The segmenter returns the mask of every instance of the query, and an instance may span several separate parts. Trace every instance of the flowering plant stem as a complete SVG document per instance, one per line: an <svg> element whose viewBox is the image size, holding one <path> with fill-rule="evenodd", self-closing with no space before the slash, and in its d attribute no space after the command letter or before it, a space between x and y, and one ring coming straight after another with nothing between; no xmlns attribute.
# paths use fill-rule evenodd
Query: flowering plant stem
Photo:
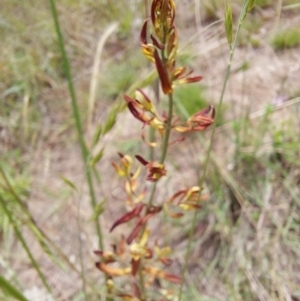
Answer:
<svg viewBox="0 0 300 301"><path fill-rule="evenodd" d="M235 50L237 45L237 41L239 34L243 21L247 14L247 10L250 0L245 0L243 3L238 22L238 24L233 43L230 45L230 53L225 75L222 87L220 98L217 107L216 112L216 120L218 120L218 115L220 114L220 110L222 106L224 96L230 74L232 64ZM181 301L185 276L187 271L187 265L189 256L190 258L192 242L193 235L195 231L197 218L198 214L198 211L195 211L193 216L192 223L189 233L189 239L187 248L185 256L184 265L182 272L182 281L180 285L178 301ZM202 187L206 176L209 161L215 134L216 127L216 123L214 123L213 126L208 149L207 152L206 158L200 180L199 181L199 187ZM200 191L199 196L200 198Z"/></svg>
<svg viewBox="0 0 300 301"><path fill-rule="evenodd" d="M171 125L173 110L173 93L169 94L169 101L168 118L164 135L163 137L163 141L161 151L161 156L159 162L161 164L163 164L166 158L168 147L171 130ZM155 193L157 185L156 186L157 182L155 182L152 187L148 203L148 209L152 206L153 200ZM145 223L144 229L146 229L146 225Z"/></svg>
<svg viewBox="0 0 300 301"><path fill-rule="evenodd" d="M168 149L169 141L171 130L171 126L173 110L173 93L172 93L168 95L168 117L163 139L161 150L161 156L159 162L161 164L163 164L166 158L167 153ZM147 206L148 210L149 210L153 203L153 201L157 185L157 182L155 182L152 187L152 188ZM145 297L145 290L143 277L142 272L140 267L139 272L139 276L141 289L142 297ZM142 234L145 230L147 225L145 224L143 228Z"/></svg>
<svg viewBox="0 0 300 301"><path fill-rule="evenodd" d="M149 60L155 65L162 91L167 96L168 102L168 113L162 112L141 89L137 89L133 98L127 95L123 96L132 115L146 126L153 128L160 137L159 141L155 141L155 133L151 132L150 143L146 142L144 132L142 136L143 141L152 147L160 145L160 154L155 162L154 152L150 151L151 162L139 155L135 155L136 160L140 162L147 170L146 180L153 183L146 202L145 198L146 194L145 180L140 175L140 167L134 172L134 161L130 156L119 153L120 163L111 162L119 176L125 178L126 203L130 206L130 210L117 219L113 224L110 231L123 224L136 220L135 226L127 238L122 236L120 243L113 246L113 253L100 250L94 252L103 259L95 264L97 268L111 277L108 284L110 291L124 300L148 300L149 284L158 285L159 289L155 291L169 299L173 291L162 289L160 278L177 284L181 283L181 278L177 275L164 270L173 263L169 256L171 252L170 246L160 246L160 242L156 240L153 247L147 244L152 230L148 226L150 219L154 216L161 216L160 212L164 210L171 218L179 218L191 210L198 210L202 207L196 199L201 188L194 186L177 191L164 202L160 202L156 199L157 183L163 177L167 175L165 163L167 157L171 134L176 131L181 135L188 132L203 131L214 122L215 111L212 106L202 110L189 117L186 121L182 121L178 118L173 118L173 91L177 85L199 82L203 76L192 76L185 66L177 66L178 33L174 22L175 14L175 4L173 0L153 0L151 6L151 17L144 22L141 32L140 39L142 51ZM127 276L131 274L132 292L124 294L114 287L113 277ZM184 141L185 137L181 136L174 141L179 142ZM111 266L118 261L123 264ZM205 200L206 196L201 196L201 200ZM149 32L149 23L152 25Z"/></svg>

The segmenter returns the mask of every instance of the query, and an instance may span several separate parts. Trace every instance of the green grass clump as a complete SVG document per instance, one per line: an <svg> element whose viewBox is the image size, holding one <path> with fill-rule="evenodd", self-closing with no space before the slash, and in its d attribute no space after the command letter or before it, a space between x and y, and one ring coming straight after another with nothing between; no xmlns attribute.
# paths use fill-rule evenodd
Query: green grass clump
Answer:
<svg viewBox="0 0 300 301"><path fill-rule="evenodd" d="M282 50L288 48L292 48L296 47L300 45L300 29L298 28L288 28L290 29L286 29L278 31L274 36L271 42L271 45L277 50Z"/></svg>
<svg viewBox="0 0 300 301"><path fill-rule="evenodd" d="M205 89L203 86L197 85L190 85L188 86L184 86L178 87L178 88L175 95L176 102L179 102L185 109L189 115L195 114L198 111L208 106L208 102L205 96ZM177 113L183 117L184 117L184 113L181 110Z"/></svg>

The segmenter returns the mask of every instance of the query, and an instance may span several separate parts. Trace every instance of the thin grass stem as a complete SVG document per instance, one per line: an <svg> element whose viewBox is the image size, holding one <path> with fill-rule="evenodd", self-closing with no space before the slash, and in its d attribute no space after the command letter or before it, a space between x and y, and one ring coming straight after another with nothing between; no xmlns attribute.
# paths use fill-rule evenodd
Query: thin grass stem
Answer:
<svg viewBox="0 0 300 301"><path fill-rule="evenodd" d="M60 49L62 55L62 59L64 71L66 75L68 83L68 88L70 93L72 105L73 115L75 120L76 128L81 149L83 159L85 166L85 171L87 179L92 208L95 209L97 204L96 199L92 177L91 170L88 166L89 152L84 139L82 123L81 122L78 105L76 97L72 78L70 65L65 48L65 45L61 31L55 4L55 0L48 0L50 1L52 16L54 21L56 33L58 37L58 41ZM95 220L95 226L98 238L98 247L103 250L103 237L101 228L98 220Z"/></svg>
<svg viewBox="0 0 300 301"><path fill-rule="evenodd" d="M13 217L12 214L6 205L6 202L0 194L0 202L2 206L4 211L13 227L15 232L18 239L21 243L27 254L30 260L32 265L37 272L44 286L49 293L52 294L51 288L50 288L49 284L48 284L45 276L40 269L39 265L35 259L34 258L28 246Z"/></svg>
<svg viewBox="0 0 300 301"><path fill-rule="evenodd" d="M11 284L11 282L7 280L1 275L0 276L0 286L2 290L2 291L6 291L10 296L14 297L15 300L24 301L29 301L16 287ZM3 299L2 299L0 300L5 300ZM1 299L1 295L0 297Z"/></svg>
<svg viewBox="0 0 300 301"><path fill-rule="evenodd" d="M216 119L217 121L219 116L223 101L228 80L230 75L231 67L235 50L237 45L237 41L242 24L244 19L247 14L247 7L250 0L244 0L243 4L239 18L238 24L233 43L231 48L230 46L230 53L229 60L227 66L223 84L221 93L217 107L216 114ZM192 243L192 238L195 230L198 213L198 211L195 211L192 221L192 225L189 232L189 239L185 257L183 270L182 271L182 279L179 290L178 301L181 301L183 289L183 285L185 277L187 270L187 263L190 256ZM204 165L203 170L199 183L199 187L202 187L205 180L211 153L216 129L216 124L214 122L211 136L206 158ZM201 190L200 188L199 197L200 197Z"/></svg>

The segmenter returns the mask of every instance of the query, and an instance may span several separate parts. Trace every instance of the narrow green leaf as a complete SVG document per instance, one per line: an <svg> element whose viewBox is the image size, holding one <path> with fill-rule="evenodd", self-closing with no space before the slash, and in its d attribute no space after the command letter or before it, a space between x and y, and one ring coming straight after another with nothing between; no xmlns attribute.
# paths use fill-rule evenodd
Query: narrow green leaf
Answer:
<svg viewBox="0 0 300 301"><path fill-rule="evenodd" d="M13 297L17 300L22 301L30 301L18 290L7 280L2 276L0 274L0 287L2 290L4 292L12 297Z"/></svg>
<svg viewBox="0 0 300 301"><path fill-rule="evenodd" d="M103 156L104 150L104 148L103 148L92 158L90 163L91 167L94 167L96 164L97 163L100 161Z"/></svg>
<svg viewBox="0 0 300 301"><path fill-rule="evenodd" d="M94 146L98 143L102 133L102 125L100 124L98 124L95 131L93 136L92 145Z"/></svg>
<svg viewBox="0 0 300 301"><path fill-rule="evenodd" d="M104 135L111 130L114 125L116 121L117 113L117 109L115 108L113 108L110 112L106 121L102 134Z"/></svg>
<svg viewBox="0 0 300 301"><path fill-rule="evenodd" d="M51 289L47 282L45 275L42 272L38 263L33 256L28 245L27 245L26 241L23 236L21 231L19 229L15 219L10 211L7 207L6 202L2 197L0 193L0 203L6 216L7 216L14 229L17 238L20 242L25 250L30 260L32 265L37 272L44 286L47 290L50 294L51 293Z"/></svg>
<svg viewBox="0 0 300 301"><path fill-rule="evenodd" d="M256 3L256 0L249 0L247 8L246 12L247 10L247 14L248 13L252 10Z"/></svg>
<svg viewBox="0 0 300 301"><path fill-rule="evenodd" d="M60 26L58 15L56 8L56 0L49 0L50 5L53 19L58 39L58 43L62 56L62 61L64 70L68 83L69 90L71 98L73 113L75 120L76 128L81 149L82 155L83 160L85 164L86 174L89 190L92 208L96 207L96 199L91 171L88 167L89 151L86 144L83 133L83 130L78 103L75 93L75 89L73 84L73 80L71 72L71 68L69 62L63 37ZM95 226L98 238L98 242L99 248L103 249L103 239L102 230L98 222L96 222Z"/></svg>
<svg viewBox="0 0 300 301"><path fill-rule="evenodd" d="M233 25L232 10L230 5L228 3L225 15L225 26L227 39L230 47L231 48L233 37Z"/></svg>
<svg viewBox="0 0 300 301"><path fill-rule="evenodd" d="M287 5L282 7L283 10L287 10L300 8L300 3L296 4L298 3L294 4Z"/></svg>
<svg viewBox="0 0 300 301"><path fill-rule="evenodd" d="M91 218L89 219L92 220L97 220L100 215L104 212L105 208L106 201L105 199L101 201L101 202L97 204L94 210L94 212Z"/></svg>
<svg viewBox="0 0 300 301"><path fill-rule="evenodd" d="M61 175L62 176L60 176L63 181L69 186L73 189L77 191L78 191L78 190L76 186L72 181L65 177Z"/></svg>

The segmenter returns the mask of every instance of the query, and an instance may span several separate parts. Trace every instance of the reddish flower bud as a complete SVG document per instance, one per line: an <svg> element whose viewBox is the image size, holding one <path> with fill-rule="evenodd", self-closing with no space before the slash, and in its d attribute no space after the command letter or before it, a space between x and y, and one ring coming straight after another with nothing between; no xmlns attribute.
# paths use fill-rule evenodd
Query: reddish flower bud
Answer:
<svg viewBox="0 0 300 301"><path fill-rule="evenodd" d="M112 226L110 230L110 232L116 227L121 224L125 223L136 217L138 217L140 213L145 205L141 203L139 203L133 210L127 213L117 220Z"/></svg>
<svg viewBox="0 0 300 301"><path fill-rule="evenodd" d="M200 111L189 118L187 122L187 126L176 126L175 129L179 132L189 132L200 131L204 130L211 125L214 121L215 113L215 109L211 105L206 109Z"/></svg>
<svg viewBox="0 0 300 301"><path fill-rule="evenodd" d="M166 171L163 164L162 164L155 162L149 162L147 161L142 157L138 155L136 155L136 158L147 168L149 173L147 177L147 180L153 182L154 182L158 181L161 177L166 175Z"/></svg>
<svg viewBox="0 0 300 301"><path fill-rule="evenodd" d="M169 76L165 67L165 66L160 57L157 50L155 48L154 53L154 57L157 70L160 80L163 92L165 93L163 94L169 94L173 92L172 86L170 81Z"/></svg>
<svg viewBox="0 0 300 301"><path fill-rule="evenodd" d="M153 0L151 8L151 19L157 36L161 41L163 40L165 35L169 33L172 28L175 16L175 4L173 0Z"/></svg>

